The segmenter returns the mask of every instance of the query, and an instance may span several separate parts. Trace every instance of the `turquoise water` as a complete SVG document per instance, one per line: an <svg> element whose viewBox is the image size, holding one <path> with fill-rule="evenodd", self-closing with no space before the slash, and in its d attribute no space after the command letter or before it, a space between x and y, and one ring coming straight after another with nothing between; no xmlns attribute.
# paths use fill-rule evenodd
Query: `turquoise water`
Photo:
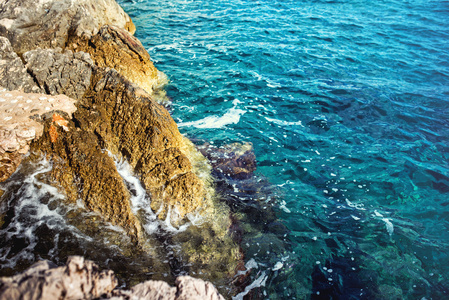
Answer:
<svg viewBox="0 0 449 300"><path fill-rule="evenodd" d="M236 141L253 143L258 165L257 175L267 178L275 188L279 217L289 230L284 237L290 246L279 254L274 250L254 255L247 249L245 260L255 262L258 269L251 273L255 293L263 298L366 299L445 299L449 290L449 13L449 1L377 1L343 0L334 1L248 0L210 1L152 0L132 1L118 1L134 20L137 28L136 35L148 50L156 66L171 78L167 91L172 100L171 112L182 133L191 138L220 145Z"/></svg>

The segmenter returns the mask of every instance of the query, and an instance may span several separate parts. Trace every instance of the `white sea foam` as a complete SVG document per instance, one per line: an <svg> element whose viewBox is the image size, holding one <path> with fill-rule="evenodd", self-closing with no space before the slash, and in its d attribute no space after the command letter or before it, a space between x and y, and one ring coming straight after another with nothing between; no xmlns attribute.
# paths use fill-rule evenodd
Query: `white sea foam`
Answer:
<svg viewBox="0 0 449 300"><path fill-rule="evenodd" d="M235 277L248 274L249 271L253 269L257 269L259 266L257 262L256 262L254 258L252 258L247 262L246 262L245 266L245 270L239 271L237 273L235 276Z"/></svg>
<svg viewBox="0 0 449 300"><path fill-rule="evenodd" d="M277 262L272 269L272 271L276 271L282 269L284 265L282 262Z"/></svg>
<svg viewBox="0 0 449 300"><path fill-rule="evenodd" d="M0 231L0 238L5 240L22 239L26 241L26 246L17 253L10 255L11 248L6 246L0 249L0 258L3 267L7 267L14 268L19 261L26 260L32 261L35 259L34 250L39 241L36 231L43 225L50 229L57 229L64 228L70 230L75 236L79 237L83 236L76 228L66 223L65 217L66 209L59 205L53 205L66 197L58 191L58 189L38 179L41 175L49 172L52 168L51 164L44 159L35 165L35 171L24 179L14 197L10 197L10 201L16 201L14 204L15 215L4 229ZM49 251L55 252L55 248Z"/></svg>
<svg viewBox="0 0 449 300"><path fill-rule="evenodd" d="M349 207L354 208L360 210L366 210L363 206L363 204L357 204L353 203L347 199L345 199L346 202Z"/></svg>
<svg viewBox="0 0 449 300"><path fill-rule="evenodd" d="M292 122L280 120L267 117L265 117L266 120L270 122L274 123L278 125L285 126L299 126L304 127L301 121Z"/></svg>
<svg viewBox="0 0 449 300"><path fill-rule="evenodd" d="M268 277L265 272L264 270L259 277L255 280L248 286L246 287L244 291L240 293L233 297L231 298L234 300L243 300L243 297L248 294L251 290L258 287L265 286Z"/></svg>
<svg viewBox="0 0 449 300"><path fill-rule="evenodd" d="M386 226L387 232L388 232L390 236L392 236L394 229L394 227L391 221L391 219L386 218L382 218L382 221L384 221Z"/></svg>
<svg viewBox="0 0 449 300"><path fill-rule="evenodd" d="M116 161L117 170L131 192L131 206L133 213L141 218L144 230L150 235L156 233L161 228L167 232L178 233L186 230L190 224L190 223L185 224L177 228L171 224L179 218L179 214L176 208L169 207L167 213L166 219L162 221L157 218L161 211L155 213L151 208L151 200L149 196L138 178L131 173L131 168L128 162L126 160ZM194 220L200 222L193 215L189 216Z"/></svg>
<svg viewBox="0 0 449 300"><path fill-rule="evenodd" d="M208 128L212 129L221 128L231 124L237 124L240 120L241 116L247 112L241 109L237 108L238 104L242 102L236 99L233 102L233 107L229 109L226 113L221 116L215 115L206 117L202 119L196 121L184 122L179 123L177 127L187 127L204 128Z"/></svg>

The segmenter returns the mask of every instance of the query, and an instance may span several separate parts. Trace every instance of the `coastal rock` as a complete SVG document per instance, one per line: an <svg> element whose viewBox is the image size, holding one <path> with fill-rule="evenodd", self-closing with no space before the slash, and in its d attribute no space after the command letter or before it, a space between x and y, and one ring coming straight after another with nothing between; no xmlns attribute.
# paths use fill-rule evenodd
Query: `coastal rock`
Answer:
<svg viewBox="0 0 449 300"><path fill-rule="evenodd" d="M244 179L249 178L256 169L256 158L254 154L253 148L251 143L236 143L228 144L218 147L206 143L198 147L199 151L206 157L208 158L213 168L222 175L225 176L236 179Z"/></svg>
<svg viewBox="0 0 449 300"><path fill-rule="evenodd" d="M177 287L172 287L167 283L163 281L151 280L139 284L133 287L129 290L114 290L109 300L129 300L133 299L150 300L172 300L177 299L176 295L177 291Z"/></svg>
<svg viewBox="0 0 449 300"><path fill-rule="evenodd" d="M96 264L79 256L73 256L68 258L66 265L59 267L48 261L40 261L22 273L12 277L0 277L0 299L21 299L25 300L64 299L96 299L94 298L121 300L134 299L153 300L225 300L210 282L188 276L181 276L176 279L174 288L162 281L150 280L136 285L129 290L114 290L118 283L113 271L108 270L100 271Z"/></svg>
<svg viewBox="0 0 449 300"><path fill-rule="evenodd" d="M189 157L189 150L174 121L165 108L154 102L148 93L134 85L114 70L110 70L98 68L94 73L91 86L79 103L77 111L74 116L81 129L85 131L92 132L98 137L102 147L108 149L113 154L126 158L152 197L152 210L160 212L161 219L165 217L171 207L177 211L181 218L207 205L207 196L203 183L193 171Z"/></svg>
<svg viewBox="0 0 449 300"><path fill-rule="evenodd" d="M159 93L158 99L163 100L165 94L159 90L167 81L166 75L155 68L148 53L139 40L123 29L115 26L105 25L100 29L98 33L88 40L77 36L72 36L68 43L68 47L76 51L83 51L89 53L98 66L112 68L117 71L130 81L136 84L151 94Z"/></svg>
<svg viewBox="0 0 449 300"><path fill-rule="evenodd" d="M114 25L134 33L135 27L129 17L123 10L114 0L92 1L88 0L76 1L68 0L58 1L54 0L36 1L9 0L0 2L0 35L9 39L15 52L20 55L30 50L41 48L64 48L70 35L83 36L88 38L97 33L100 27L107 24Z"/></svg>
<svg viewBox="0 0 449 300"><path fill-rule="evenodd" d="M76 101L63 95L51 96L40 94L26 93L15 91L0 91L0 118L1 122L0 129L0 182L6 180L16 169L22 160L23 155L27 153L29 149L29 145L32 140L41 136L43 131L43 125L38 121L45 115L57 110L70 115L76 110L74 103Z"/></svg>
<svg viewBox="0 0 449 300"><path fill-rule="evenodd" d="M189 277L191 276L181 276L177 278L175 283L178 289L177 300L200 300L204 299L217 300L224 300L224 297L220 295L214 286L210 282L206 282L200 279Z"/></svg>
<svg viewBox="0 0 449 300"><path fill-rule="evenodd" d="M135 286L129 290L118 290L114 291L109 299L112 300L129 300L133 299L150 300L223 300L225 299L211 283L206 281L188 276L179 276L175 282L175 287L172 287L165 282L150 280Z"/></svg>
<svg viewBox="0 0 449 300"><path fill-rule="evenodd" d="M130 195L128 190L117 170L113 158L99 146L97 135L90 131L78 130L70 119L66 119L56 113L50 118L45 119L44 136L32 144L33 150L46 152L53 160L53 167L51 174L64 188L69 199L74 203L80 197L88 209L98 213L106 220L115 225L121 226L134 239L139 237L141 233L141 226L132 212L130 204Z"/></svg>
<svg viewBox="0 0 449 300"><path fill-rule="evenodd" d="M111 292L117 286L117 281L112 271L99 271L98 267L92 262L84 260L82 257L70 257L65 266L59 267L47 261L42 261L37 263L21 274L11 277L6 277L0 278L0 299L7 299L87 299L98 298L104 294Z"/></svg>
<svg viewBox="0 0 449 300"><path fill-rule="evenodd" d="M223 300L225 299L218 291L213 284L207 281L189 276L178 276L175 281L175 287L172 287L163 281L150 280L139 284L133 287L129 290L116 290L112 292L110 300L128 300L132 299L151 300Z"/></svg>
<svg viewBox="0 0 449 300"><path fill-rule="evenodd" d="M29 73L32 75L39 87L47 93L52 95L63 94L75 99L80 99L84 94L90 84L90 80L92 72L93 62L88 53L80 52L74 53L71 51L65 51L63 54L61 48L55 49L39 49L26 52L23 56Z"/></svg>
<svg viewBox="0 0 449 300"><path fill-rule="evenodd" d="M11 45L8 39L4 37L0 37L0 86L9 90L21 90L28 93L32 92L37 93L42 92L28 72L22 61L18 56L13 50Z"/></svg>

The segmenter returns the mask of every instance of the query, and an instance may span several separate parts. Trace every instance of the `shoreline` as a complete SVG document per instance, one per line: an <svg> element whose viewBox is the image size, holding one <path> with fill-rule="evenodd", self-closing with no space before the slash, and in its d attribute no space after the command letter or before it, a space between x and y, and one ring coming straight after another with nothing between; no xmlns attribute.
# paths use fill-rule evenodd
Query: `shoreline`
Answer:
<svg viewBox="0 0 449 300"><path fill-rule="evenodd" d="M21 119L5 116L15 122L6 127L3 123L1 154L4 158L0 170L5 183L23 161L29 161L29 153L41 153L54 163L49 177L59 184L70 201L77 202L80 197L88 209L101 215L104 220L124 228L132 243L139 247L146 247L145 219L132 213L129 193L112 160L102 149L106 149L113 154L126 159L132 168L132 173L139 175L147 194L151 194L151 205L161 221L165 220L178 227L188 222L187 215L199 212L215 221L206 226L213 233L207 241L214 250L214 243L227 244L230 268L240 260L240 254L230 236L226 232L230 226L227 210L214 202L211 188L207 186L209 179L201 179L196 166L190 160L205 160L202 155L181 136L176 125L165 109L153 100L167 101L161 89L166 81L166 76L154 67L147 52L133 35L135 28L129 17L114 0L105 2L101 7L90 6L84 2L74 6L64 1L59 7L49 0L37 7L23 5L18 1L11 1L3 6L0 24L0 35L4 36L0 82L8 97L12 94L13 100L0 102L0 106L15 104L10 108L4 108L17 116L24 107L21 101L29 102L36 96L35 105L45 107L41 113L31 106ZM42 23L42 31L26 31L23 19L18 18L18 12ZM76 109L68 109L44 103L58 98L60 94L66 95L69 101L76 104ZM3 211L9 206L7 191L1 195ZM46 23L47 18L58 19L59 24ZM193 236L201 236L201 232L192 232ZM2 224L8 218L2 215ZM29 92L39 92L32 97ZM182 241L187 247L190 241Z"/></svg>

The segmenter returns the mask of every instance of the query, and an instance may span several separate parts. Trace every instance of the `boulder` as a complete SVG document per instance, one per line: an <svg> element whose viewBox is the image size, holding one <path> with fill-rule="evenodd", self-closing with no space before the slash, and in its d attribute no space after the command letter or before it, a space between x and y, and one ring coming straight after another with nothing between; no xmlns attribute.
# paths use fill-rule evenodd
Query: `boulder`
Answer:
<svg viewBox="0 0 449 300"><path fill-rule="evenodd" d="M101 28L97 34L88 39L71 36L67 46L75 51L83 51L89 53L98 66L113 68L130 81L136 84L151 94L159 93L156 100L164 101L165 93L160 91L161 87L167 82L166 76L155 68L149 54L138 39L133 36L127 31L116 26L106 25Z"/></svg>
<svg viewBox="0 0 449 300"><path fill-rule="evenodd" d="M204 299L217 300L224 300L224 297L219 294L217 290L210 282L206 282L200 279L189 277L191 276L181 276L177 278L175 283L178 289L177 296L176 300L200 300Z"/></svg>
<svg viewBox="0 0 449 300"><path fill-rule="evenodd" d="M4 37L0 37L0 87L6 88L8 90L21 90L28 93L32 92L39 93L43 90L39 88L31 76L28 72L22 61L15 52L14 52L8 39Z"/></svg>
<svg viewBox="0 0 449 300"><path fill-rule="evenodd" d="M223 300L225 299L218 291L212 283L200 279L187 276L180 276L176 278L175 287L172 287L165 282L152 280L146 281L135 286L129 290L115 290L110 296L109 300L126 300L130 299L153 300Z"/></svg>
<svg viewBox="0 0 449 300"><path fill-rule="evenodd" d="M100 1L86 0L77 1L69 0L58 1L54 0L28 1L16 0L0 1L0 35L9 39L15 52L20 55L28 51L39 48L64 48L70 35L81 36L89 38L97 33L100 27L107 24L114 25L134 33L135 27L129 17L117 3L113 0L104 0Z"/></svg>

